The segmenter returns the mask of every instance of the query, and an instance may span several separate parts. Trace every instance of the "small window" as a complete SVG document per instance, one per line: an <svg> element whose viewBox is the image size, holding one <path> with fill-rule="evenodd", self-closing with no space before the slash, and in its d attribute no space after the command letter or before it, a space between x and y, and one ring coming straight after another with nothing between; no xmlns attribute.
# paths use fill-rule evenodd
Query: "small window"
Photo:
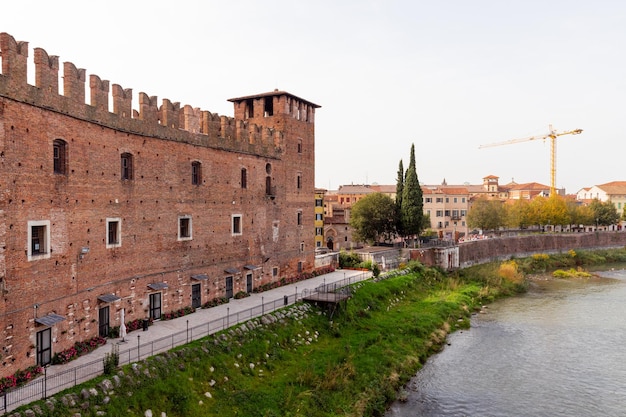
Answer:
<svg viewBox="0 0 626 417"><path fill-rule="evenodd" d="M302 152L302 140L300 139L298 139L297 146L297 153L301 154Z"/></svg>
<svg viewBox="0 0 626 417"><path fill-rule="evenodd" d="M121 180L133 180L133 158L132 154L128 153L123 153L121 156Z"/></svg>
<svg viewBox="0 0 626 417"><path fill-rule="evenodd" d="M106 248L113 248L121 246L121 218L106 218L106 231L107 235L106 240Z"/></svg>
<svg viewBox="0 0 626 417"><path fill-rule="evenodd" d="M235 214L237 215L232 215L232 235L241 235L242 233L242 216L239 214Z"/></svg>
<svg viewBox="0 0 626 417"><path fill-rule="evenodd" d="M268 176L266 178L266 195L271 196L273 195L272 188L272 183L271 178L272 177Z"/></svg>
<svg viewBox="0 0 626 417"><path fill-rule="evenodd" d="M56 139L53 143L53 170L55 174L67 175L67 144L64 140Z"/></svg>
<svg viewBox="0 0 626 417"><path fill-rule="evenodd" d="M316 199L315 202L315 206L318 207L322 207L323 205L323 200L321 199Z"/></svg>
<svg viewBox="0 0 626 417"><path fill-rule="evenodd" d="M278 275L278 267L273 267L272 270L272 277L277 277Z"/></svg>
<svg viewBox="0 0 626 417"><path fill-rule="evenodd" d="M323 219L323 215L321 213L317 213L316 216L316 221L322 221Z"/></svg>
<svg viewBox="0 0 626 417"><path fill-rule="evenodd" d="M242 168L241 171L241 187L242 189L246 189L247 187L247 170L246 168Z"/></svg>
<svg viewBox="0 0 626 417"><path fill-rule="evenodd" d="M316 231L316 235L318 236L322 236L323 234L323 228L317 228L315 229Z"/></svg>
<svg viewBox="0 0 626 417"><path fill-rule="evenodd" d="M192 164L191 181L193 185L200 185L202 182L202 176L201 163L197 161L193 161Z"/></svg>
<svg viewBox="0 0 626 417"><path fill-rule="evenodd" d="M304 242L301 242L300 245L300 252L304 252L305 246Z"/></svg>
<svg viewBox="0 0 626 417"><path fill-rule="evenodd" d="M180 216L178 219L178 240L192 240L192 221L191 216Z"/></svg>
<svg viewBox="0 0 626 417"><path fill-rule="evenodd" d="M298 173L296 183L297 189L301 189L302 187L302 174Z"/></svg>
<svg viewBox="0 0 626 417"><path fill-rule="evenodd" d="M298 273L301 273L303 270L303 264L300 260L298 263L297 269L298 267Z"/></svg>
<svg viewBox="0 0 626 417"><path fill-rule="evenodd" d="M28 228L28 245L27 254L28 260L42 259L46 259L50 257L50 221L45 220L43 221L29 221L27 226Z"/></svg>
<svg viewBox="0 0 626 417"><path fill-rule="evenodd" d="M302 225L302 212L297 212L297 225Z"/></svg>

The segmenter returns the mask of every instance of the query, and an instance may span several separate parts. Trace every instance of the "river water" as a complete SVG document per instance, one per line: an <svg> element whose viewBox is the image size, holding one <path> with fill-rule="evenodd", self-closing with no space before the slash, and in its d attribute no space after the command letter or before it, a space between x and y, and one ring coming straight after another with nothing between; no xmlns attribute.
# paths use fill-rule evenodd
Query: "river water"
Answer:
<svg viewBox="0 0 626 417"><path fill-rule="evenodd" d="M582 279L535 279L527 294L498 301L487 306L484 313L473 316L470 329L451 334L443 351L431 357L407 386L408 401L393 403L385 417L430 416L626 416L626 270L600 272L601 277Z"/></svg>

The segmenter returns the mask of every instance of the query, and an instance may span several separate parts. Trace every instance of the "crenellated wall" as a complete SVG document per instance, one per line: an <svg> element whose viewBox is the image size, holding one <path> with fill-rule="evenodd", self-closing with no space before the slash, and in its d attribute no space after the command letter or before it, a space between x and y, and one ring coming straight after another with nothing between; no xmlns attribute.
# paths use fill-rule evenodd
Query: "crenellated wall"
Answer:
<svg viewBox="0 0 626 417"><path fill-rule="evenodd" d="M152 317L188 306L201 306L214 298L225 297L314 270L314 172L315 160L314 115L317 105L281 90L228 100L234 104L234 117L227 117L175 102L140 92L133 101L133 90L89 74L89 90L86 70L64 61L62 70L63 94L59 94L60 59L39 48L34 49L35 86L27 83L28 44L0 32L0 254L0 378L37 363L45 363L45 358L119 325L122 309L127 321ZM51 315L61 319L50 324ZM48 337L49 345L38 341Z"/></svg>
<svg viewBox="0 0 626 417"><path fill-rule="evenodd" d="M281 133L247 121L245 117L230 118L164 98L160 107L157 102L157 97L140 92L138 96L139 110L132 110L132 89L113 84L94 74L89 75L89 104L85 98L86 69L77 68L72 62L63 62L63 95L59 94L59 56L50 55L42 48L34 48L35 86L27 84L29 42L17 41L9 34L2 32L0 36L0 54L2 62L2 73L0 77L0 96L12 99L126 132L221 149L278 157L284 145ZM301 120L313 121L314 106L295 100L284 99L282 106L296 106L288 110ZM112 100L112 113L110 110L109 100Z"/></svg>

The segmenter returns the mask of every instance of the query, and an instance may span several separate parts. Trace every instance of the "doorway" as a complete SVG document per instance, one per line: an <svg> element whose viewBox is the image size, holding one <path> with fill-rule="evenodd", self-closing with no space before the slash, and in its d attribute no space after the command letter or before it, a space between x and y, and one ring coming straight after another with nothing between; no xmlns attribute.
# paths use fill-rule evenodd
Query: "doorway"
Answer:
<svg viewBox="0 0 626 417"><path fill-rule="evenodd" d="M192 287L192 308L200 308L201 306L201 284L193 284Z"/></svg>
<svg viewBox="0 0 626 417"><path fill-rule="evenodd" d="M99 336L104 338L108 337L109 333L110 324L109 319L109 306L104 306L99 309Z"/></svg>
<svg viewBox="0 0 626 417"><path fill-rule="evenodd" d="M37 347L36 345L37 363L38 365L43 366L47 365L51 363L51 328L48 328L37 332L36 337Z"/></svg>
<svg viewBox="0 0 626 417"><path fill-rule="evenodd" d="M150 305L149 312L150 316L149 317L155 320L160 319L161 315L161 293L152 293L154 294L150 294Z"/></svg>
<svg viewBox="0 0 626 417"><path fill-rule="evenodd" d="M233 278L232 276L228 276L225 280L226 288L226 293L225 295L227 299L233 298Z"/></svg>

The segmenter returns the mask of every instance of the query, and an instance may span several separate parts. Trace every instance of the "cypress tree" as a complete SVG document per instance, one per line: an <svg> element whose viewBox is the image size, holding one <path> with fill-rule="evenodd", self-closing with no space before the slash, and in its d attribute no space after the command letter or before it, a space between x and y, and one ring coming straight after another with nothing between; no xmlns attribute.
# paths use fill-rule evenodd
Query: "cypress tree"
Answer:
<svg viewBox="0 0 626 417"><path fill-rule="evenodd" d="M404 236L418 236L422 230L423 207L422 192L419 182L416 170L415 153L414 143L411 148L410 162L404 180L401 208L401 212L402 228Z"/></svg>
<svg viewBox="0 0 626 417"><path fill-rule="evenodd" d="M404 236L403 232L402 223L401 210L404 185L404 172L403 163L400 159L399 166L397 175L396 194L396 231L400 236Z"/></svg>

